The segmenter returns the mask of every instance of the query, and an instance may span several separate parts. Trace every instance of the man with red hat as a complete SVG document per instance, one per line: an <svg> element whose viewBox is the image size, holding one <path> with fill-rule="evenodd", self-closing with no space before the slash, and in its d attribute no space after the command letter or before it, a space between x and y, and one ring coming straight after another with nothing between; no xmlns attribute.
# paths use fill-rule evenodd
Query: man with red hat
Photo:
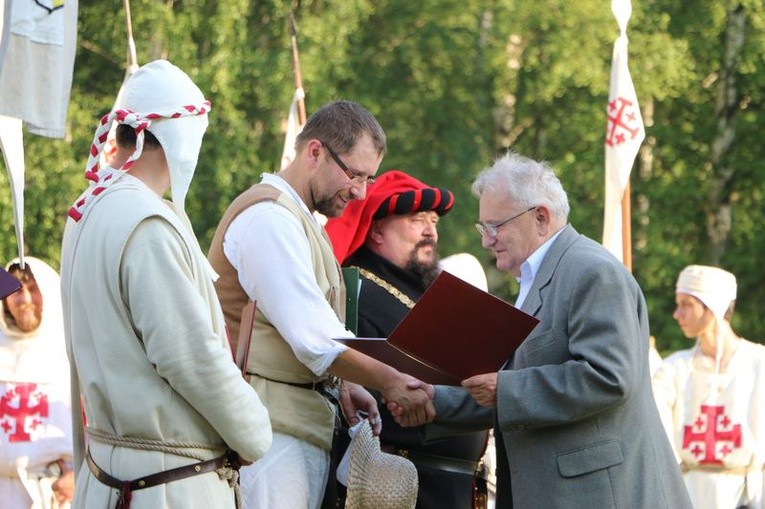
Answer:
<svg viewBox="0 0 765 509"><path fill-rule="evenodd" d="M350 203L341 217L329 219L326 228L338 259L344 266L359 267L361 283L358 305L358 335L362 337L387 337L413 306L440 271L437 249L439 218L452 209L454 197L450 190L429 186L401 171L392 170L383 174L368 188L366 199ZM388 410L380 407L383 427L380 439L383 449L406 457L414 463L418 471L419 487L416 508L474 508L476 476L479 461L486 447L487 431L481 431L439 441L434 444L423 445L418 428L404 428L396 424Z"/></svg>

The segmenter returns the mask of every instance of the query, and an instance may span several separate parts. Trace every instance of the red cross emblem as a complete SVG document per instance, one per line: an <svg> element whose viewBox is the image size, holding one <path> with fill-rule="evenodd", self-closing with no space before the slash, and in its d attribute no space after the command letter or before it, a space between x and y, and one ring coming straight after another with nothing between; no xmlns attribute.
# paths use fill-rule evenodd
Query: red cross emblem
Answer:
<svg viewBox="0 0 765 509"><path fill-rule="evenodd" d="M617 97L608 103L607 121L608 121L606 137L605 141L607 145L614 147L636 138L640 132L641 128L641 123L637 115L633 102L623 97Z"/></svg>
<svg viewBox="0 0 765 509"><path fill-rule="evenodd" d="M30 431L44 424L43 418L48 417L48 399L46 394L37 390L37 384L31 383L20 383L8 389L0 399L0 428L8 437L9 442L27 442L31 441Z"/></svg>
<svg viewBox="0 0 765 509"><path fill-rule="evenodd" d="M741 447L742 435L740 423L733 425L729 417L724 414L724 406L715 406L701 405L701 413L692 425L684 425L683 449L688 449L698 459L700 464L717 465L723 465L722 461L737 448Z"/></svg>

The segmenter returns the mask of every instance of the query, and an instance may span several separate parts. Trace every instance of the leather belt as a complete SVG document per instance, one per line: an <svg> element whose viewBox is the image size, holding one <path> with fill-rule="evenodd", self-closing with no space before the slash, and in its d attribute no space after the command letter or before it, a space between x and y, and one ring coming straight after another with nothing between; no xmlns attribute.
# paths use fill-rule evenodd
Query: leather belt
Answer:
<svg viewBox="0 0 765 509"><path fill-rule="evenodd" d="M247 371L247 375L260 377L271 382L284 384L303 389L315 391L336 405L339 405L337 397L330 389L339 383L332 379L335 377L330 377L320 381L305 383L291 382L272 379L257 373Z"/></svg>
<svg viewBox="0 0 765 509"><path fill-rule="evenodd" d="M101 469L94 461L88 448L86 455L86 460L92 474L102 483L113 488L120 490L119 498L115 509L129 509L133 491L139 490L215 471L226 466L238 471L240 465L238 455L232 450L219 457L209 460L163 471L129 481L119 480Z"/></svg>
<svg viewBox="0 0 765 509"><path fill-rule="evenodd" d="M415 465L453 473L457 473L473 477L477 475L479 466L478 462L462 459L445 457L426 453L418 451L414 451L400 448L396 448L394 453L412 461Z"/></svg>

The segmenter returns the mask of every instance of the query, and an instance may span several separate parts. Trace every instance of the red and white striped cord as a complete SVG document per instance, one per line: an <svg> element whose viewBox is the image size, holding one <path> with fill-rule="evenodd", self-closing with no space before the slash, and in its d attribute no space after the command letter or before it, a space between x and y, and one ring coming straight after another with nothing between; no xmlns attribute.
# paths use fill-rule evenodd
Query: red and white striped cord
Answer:
<svg viewBox="0 0 765 509"><path fill-rule="evenodd" d="M69 217L77 221L81 218L87 203L120 177L114 178L114 174L99 174L100 166L99 162L100 154L107 139L111 126L114 121L132 126L136 133L136 143L134 151L119 169L123 174L129 170L142 153L144 142L144 132L151 124L154 119L170 119L207 114L211 109L211 101L205 101L200 105L187 105L175 110L142 114L126 109L115 110L102 117L93 139L84 176L91 182L90 186L70 208L68 212Z"/></svg>

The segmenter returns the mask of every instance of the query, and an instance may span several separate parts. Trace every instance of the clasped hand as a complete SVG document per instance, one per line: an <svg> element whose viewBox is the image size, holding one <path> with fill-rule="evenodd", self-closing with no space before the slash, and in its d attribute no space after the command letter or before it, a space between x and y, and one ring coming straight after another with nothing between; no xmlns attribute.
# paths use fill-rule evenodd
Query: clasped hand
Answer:
<svg viewBox="0 0 765 509"><path fill-rule="evenodd" d="M435 394L434 387L408 375L404 375L396 380L383 394L384 402L392 414L397 424L407 427L421 425L432 421L435 417L435 409L432 401Z"/></svg>
<svg viewBox="0 0 765 509"><path fill-rule="evenodd" d="M427 411L433 410L432 414L428 413L424 416L420 413L408 411L396 400L387 400L387 407L398 424L405 427L422 425L433 420L435 416L435 409L431 403L436 391L433 386L413 378L407 386L410 390L419 390L425 392L431 400L426 406ZM461 384L479 405L495 409L497 405L497 373L487 373L485 374L477 375L462 381Z"/></svg>

